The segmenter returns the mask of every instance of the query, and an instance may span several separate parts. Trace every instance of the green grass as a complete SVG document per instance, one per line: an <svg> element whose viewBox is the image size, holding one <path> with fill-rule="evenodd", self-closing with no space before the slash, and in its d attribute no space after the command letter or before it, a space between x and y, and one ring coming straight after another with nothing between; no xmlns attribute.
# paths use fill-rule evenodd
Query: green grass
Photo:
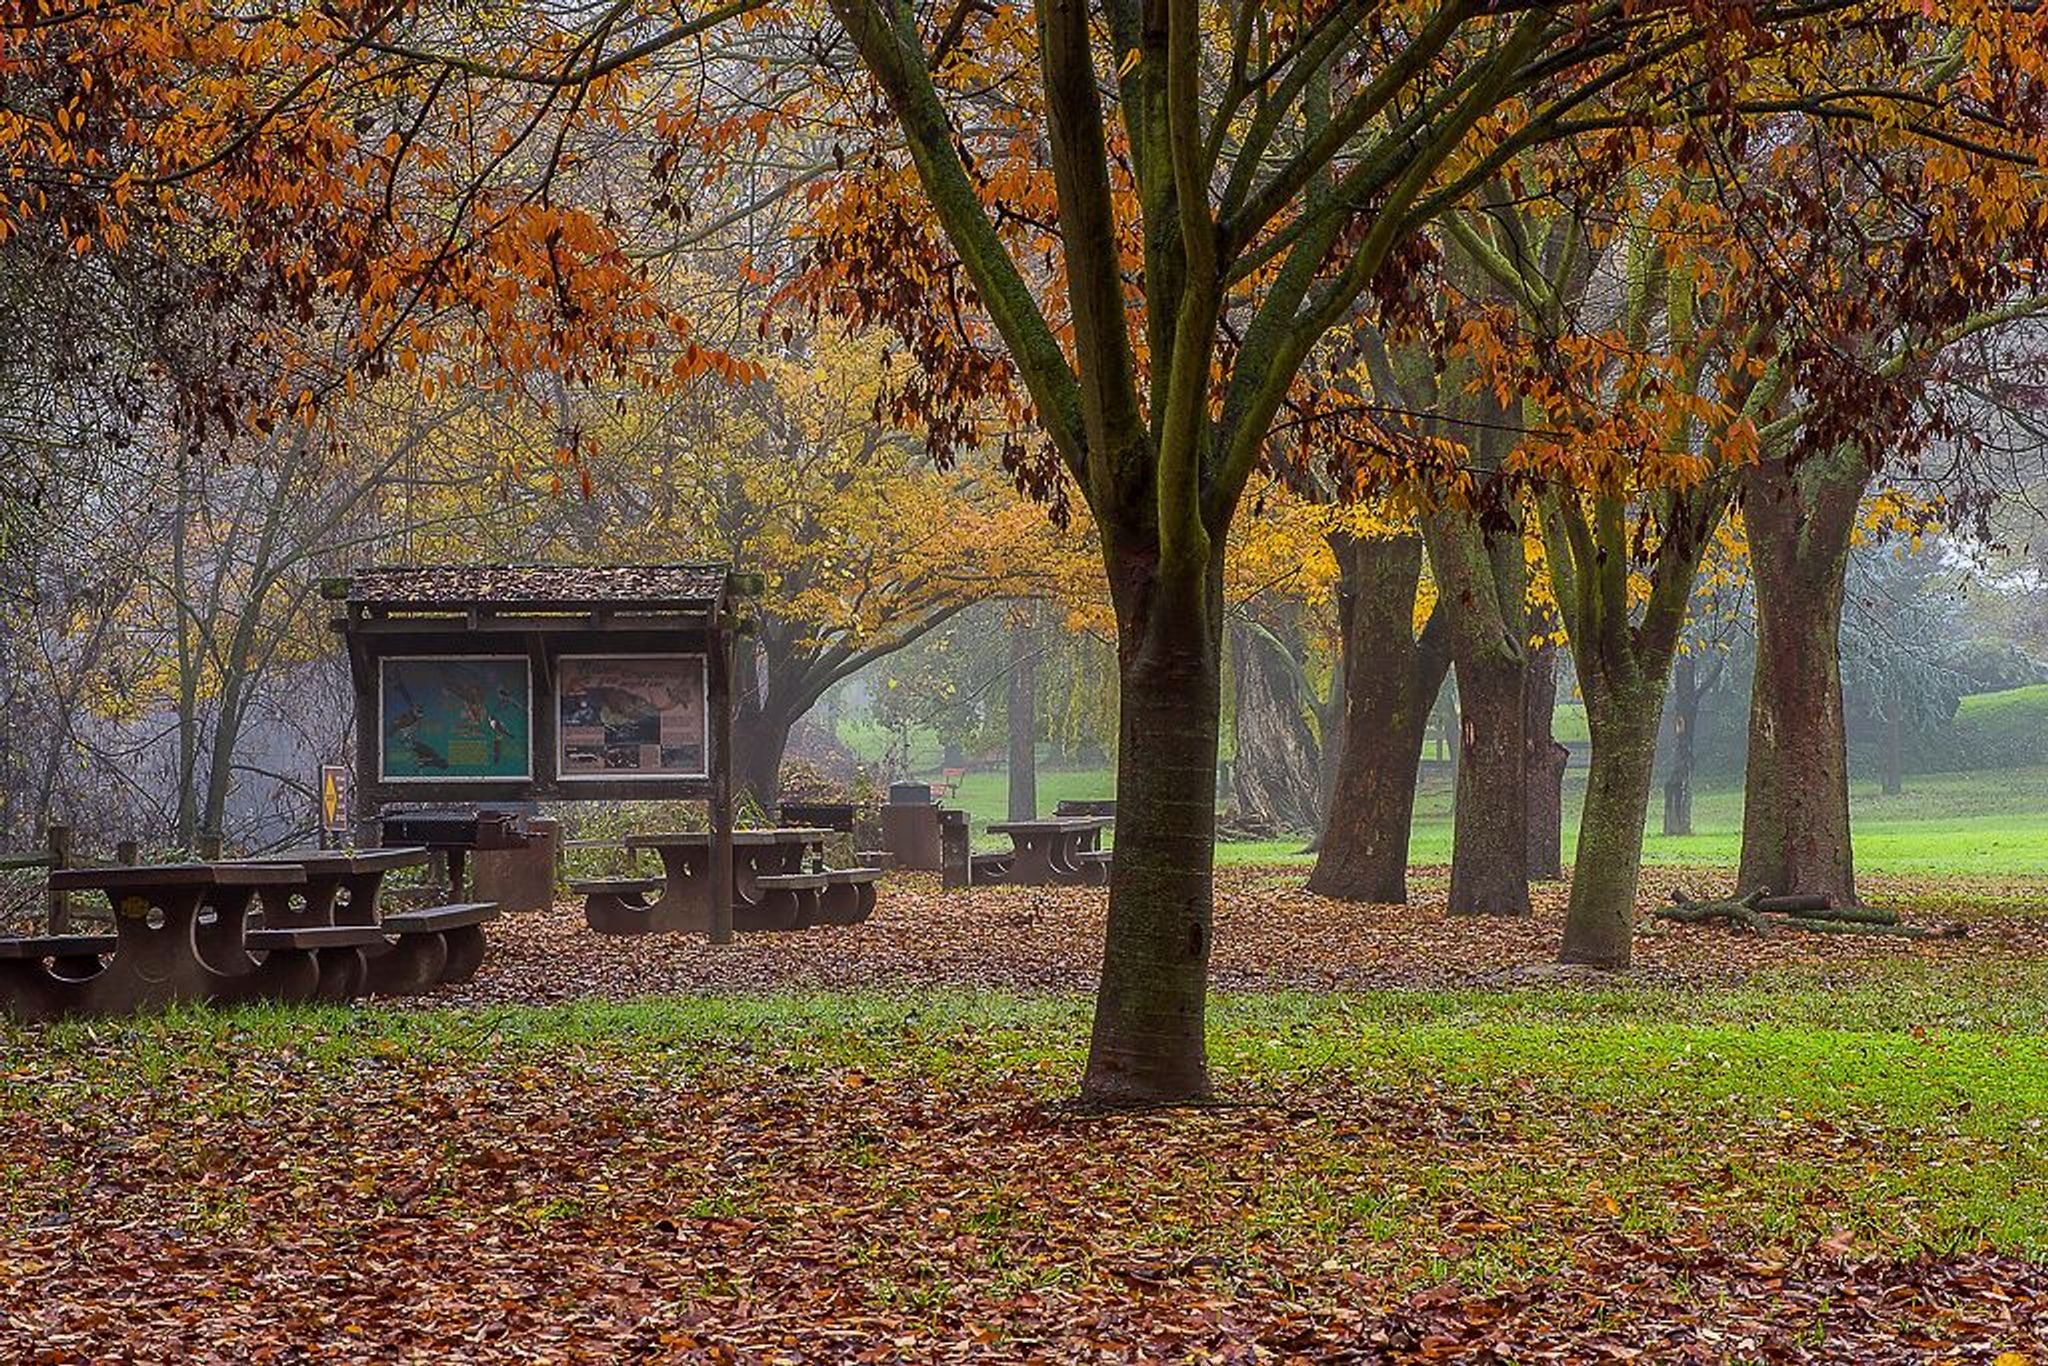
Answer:
<svg viewBox="0 0 2048 1366"><path fill-rule="evenodd" d="M1115 790L1115 774L1108 768L1079 770L1051 769L1041 765L1035 778L1040 813L1049 815L1061 800L1091 800L1113 798ZM990 821L1006 819L1008 798L1007 773L1002 767L989 770L970 771L961 781L959 794L947 803L969 811L971 823L979 834Z"/></svg>
<svg viewBox="0 0 2048 1366"><path fill-rule="evenodd" d="M2048 875L2048 765L2036 767L1908 776L1903 793L1884 797L1875 781L1856 781L1851 793L1858 867L1868 872L1996 877ZM1742 795L1738 787L1696 791L1693 836L1671 837L1660 834L1661 794L1654 791L1644 852L1647 862L1671 865L1733 866L1739 855ZM1418 797L1410 858L1417 864L1448 863L1452 837L1451 794L1446 779L1428 780ZM999 769L969 773L954 804L966 808L978 833L1005 814L1007 796L1006 775ZM1105 770L1040 770L1040 810L1050 812L1058 799L1112 796L1115 775ZM1218 848L1220 863L1306 862L1299 840L1226 842ZM1586 774L1581 766L1568 773L1566 787L1566 853L1570 856Z"/></svg>

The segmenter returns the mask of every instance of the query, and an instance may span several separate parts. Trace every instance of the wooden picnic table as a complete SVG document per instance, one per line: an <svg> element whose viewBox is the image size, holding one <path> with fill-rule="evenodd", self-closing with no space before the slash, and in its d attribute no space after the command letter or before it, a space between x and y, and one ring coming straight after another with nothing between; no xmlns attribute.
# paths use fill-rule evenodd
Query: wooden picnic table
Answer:
<svg viewBox="0 0 2048 1366"><path fill-rule="evenodd" d="M422 846L349 850L301 849L276 852L247 862L292 864L303 868L306 877L302 888L274 888L259 894L267 924L282 926L379 925L381 882L390 871L423 866L430 861L430 851Z"/></svg>
<svg viewBox="0 0 2048 1366"><path fill-rule="evenodd" d="M989 825L991 833L1007 835L1014 846L998 879L1005 884L1031 886L1100 884L1107 879L1107 859L1098 849L1101 831L1114 822L1108 817L1073 817L1000 822Z"/></svg>
<svg viewBox="0 0 2048 1366"><path fill-rule="evenodd" d="M51 890L101 892L113 908L113 936L66 935L0 941L0 1006L17 1019L48 1019L68 1015L115 1015L182 1002L308 999L317 991L320 973L316 952L283 931L275 939L245 941L244 930L252 901L261 889L303 885L304 869L288 863L194 863L64 869L50 874ZM213 920L202 927L200 916L207 906L215 911ZM267 950L260 961L251 956L251 947Z"/></svg>
<svg viewBox="0 0 2048 1366"><path fill-rule="evenodd" d="M401 994L391 989L419 974L408 971L399 974L400 962L382 962L393 950L409 948L414 955L432 952L427 945L409 945L386 935L379 899L383 878L391 871L428 864L431 852L422 846L352 850L300 849L269 854L250 862L301 866L306 876L303 885L265 887L258 892L264 929L324 930L357 929L357 936L326 934L327 946L316 951L322 972L315 999L340 1002L355 998L372 986L388 994ZM463 938L461 952L474 952L481 962L482 928L471 926ZM438 980L456 946L448 943L434 975ZM373 962L381 967L373 984Z"/></svg>
<svg viewBox="0 0 2048 1366"><path fill-rule="evenodd" d="M779 880L809 877L802 868L806 851L819 847L836 832L816 826L733 830L733 868L732 891L735 929L794 928L801 910L798 893L807 890ZM619 916L600 914L592 919L592 926L606 932L708 932L709 922L708 896L711 838L709 831L651 833L628 836L623 844L630 850L653 850L662 861L665 877L659 898L643 907L625 906Z"/></svg>
<svg viewBox="0 0 2048 1366"><path fill-rule="evenodd" d="M733 868L730 894L736 930L793 930L821 924L852 925L864 920L875 910L880 870L870 867L826 868L821 847L836 832L812 826L733 831ZM632 835L623 842L629 850L652 849L663 859L664 878L620 877L577 880L570 889L584 896L586 924L599 933L621 935L707 931L709 922L712 837L703 831ZM818 850L806 867L806 853Z"/></svg>

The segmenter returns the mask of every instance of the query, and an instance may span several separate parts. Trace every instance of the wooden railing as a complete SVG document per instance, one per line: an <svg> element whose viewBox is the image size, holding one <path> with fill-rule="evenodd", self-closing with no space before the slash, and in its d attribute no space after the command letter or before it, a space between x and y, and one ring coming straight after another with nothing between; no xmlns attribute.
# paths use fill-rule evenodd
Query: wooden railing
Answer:
<svg viewBox="0 0 2048 1366"><path fill-rule="evenodd" d="M74 829L66 823L52 823L46 830L43 851L38 853L0 853L0 872L34 869L55 870L86 866L93 861L80 858L76 846ZM55 935L69 933L72 925L72 909L69 892L48 891L48 933ZM134 865L139 860L139 846L136 840L126 839L117 844L113 863Z"/></svg>

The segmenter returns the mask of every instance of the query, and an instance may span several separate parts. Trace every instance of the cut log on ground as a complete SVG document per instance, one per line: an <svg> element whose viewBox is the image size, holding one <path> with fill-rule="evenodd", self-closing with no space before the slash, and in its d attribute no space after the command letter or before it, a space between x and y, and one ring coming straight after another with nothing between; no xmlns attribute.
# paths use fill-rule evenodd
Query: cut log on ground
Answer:
<svg viewBox="0 0 2048 1366"><path fill-rule="evenodd" d="M1835 934L1856 934L1916 938L1960 938L1968 932L1965 926L1956 923L1935 930L1904 925L1894 910L1864 906L1833 906L1827 897L1808 895L1772 897L1763 887L1732 899L1696 900L1681 888L1671 892L1672 905L1658 909L1654 918L1687 924L1719 924L1765 937L1788 931Z"/></svg>

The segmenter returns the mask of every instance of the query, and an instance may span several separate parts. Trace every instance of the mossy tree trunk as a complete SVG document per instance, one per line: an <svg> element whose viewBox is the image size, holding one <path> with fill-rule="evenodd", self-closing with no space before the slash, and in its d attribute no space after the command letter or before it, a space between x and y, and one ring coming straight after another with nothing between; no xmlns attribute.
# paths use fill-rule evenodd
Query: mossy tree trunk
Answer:
<svg viewBox="0 0 2048 1366"><path fill-rule="evenodd" d="M1868 463L1851 447L1788 466L1783 457L1764 460L1745 474L1744 516L1754 577L1758 642L1750 712L1739 885L1745 890L1767 886L1773 894L1820 893L1845 906L1856 901L1848 790L1848 759L1839 648L1845 581L1856 512L1870 478Z"/></svg>
<svg viewBox="0 0 2048 1366"><path fill-rule="evenodd" d="M1570 751L1554 738L1554 719L1558 685L1558 646L1547 643L1532 653L1525 692L1525 728L1528 861L1527 874L1531 881L1562 880L1563 783Z"/></svg>
<svg viewBox="0 0 2048 1366"><path fill-rule="evenodd" d="M1587 795L1580 826L1560 960L1609 968L1629 966L1644 833L1662 709L1698 565L1727 505L1723 485L1711 481L1692 489L1654 492L1640 507L1613 496L1550 495L1545 501L1543 531L1556 593L1572 649L1592 739ZM1647 599L1638 610L1630 602L1631 547L1639 543L1636 512L1650 515Z"/></svg>
<svg viewBox="0 0 2048 1366"><path fill-rule="evenodd" d="M1250 475L1268 455L1273 424L1304 365L1439 207L1471 193L1462 183L1438 191L1440 172L1495 109L1514 96L1516 78L1570 31L1547 7L1502 18L1492 41L1467 59L1449 106L1411 121L1383 118L1408 93L1433 98L1436 63L1475 13L1452 6L1420 27L1384 74L1333 103L1332 73L1348 56L1349 23L1304 47L1298 63L1257 77L1260 123L1242 140L1209 135L1232 120L1207 100L1216 35L1199 5L1100 8L1067 0L1035 5L1037 67L1062 266L1057 306L1045 307L1043 274L1023 269L983 200L984 172L969 169L962 118L980 118L932 74L941 61L915 8L867 0L831 0L831 9L885 102L934 219L1003 345L999 372L983 342L947 347L980 367L973 391L987 398L1020 381L1045 442L1092 512L1118 617L1121 695L1117 850L1095 1023L1082 1097L1101 1104L1173 1103L1208 1094L1202 1015L1211 925L1224 548ZM1226 66L1251 70L1253 24L1234 28ZM1288 224L1271 271L1243 269L1280 222ZM1325 129L1286 154L1272 135L1289 121ZM1132 238L1142 253L1143 316L1130 307ZM946 311L912 306L890 319L913 332ZM1113 91L1122 129L1112 142L1104 96ZM1055 476L1027 467L1026 476L1049 489ZM941 262L923 280L952 278ZM1227 332L1232 363L1217 365Z"/></svg>
<svg viewBox="0 0 2048 1366"><path fill-rule="evenodd" d="M1406 874L1418 769L1432 707L1450 665L1444 612L1433 611L1420 634L1414 628L1414 612L1424 553L1419 536L1366 539L1339 532L1330 539L1340 570L1338 598L1344 688L1340 743L1335 780L1317 860L1308 880L1310 892L1348 901L1395 904L1407 901Z"/></svg>
<svg viewBox="0 0 2048 1366"><path fill-rule="evenodd" d="M1211 939L1220 691L1222 577L1220 552L1193 573L1167 574L1154 557L1132 552L1114 556L1111 572L1119 625L1120 706L1117 838L1100 987L1083 1093L1092 1101L1112 1105L1204 1096L1208 1088L1204 1034L1205 991Z"/></svg>

